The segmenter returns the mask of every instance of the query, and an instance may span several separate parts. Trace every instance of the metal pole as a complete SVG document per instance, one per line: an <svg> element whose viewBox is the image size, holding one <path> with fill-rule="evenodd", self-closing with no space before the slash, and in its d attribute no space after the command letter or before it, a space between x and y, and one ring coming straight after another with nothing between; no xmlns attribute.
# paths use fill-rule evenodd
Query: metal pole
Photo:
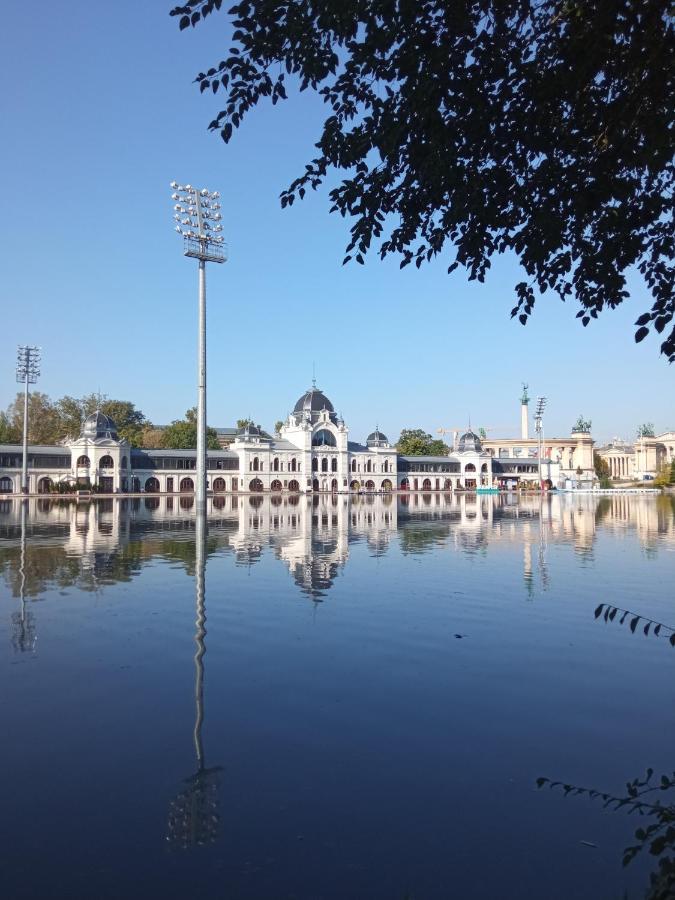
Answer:
<svg viewBox="0 0 675 900"><path fill-rule="evenodd" d="M26 352L24 381L25 385L24 392L24 406L23 429L23 452L22 465L21 488L23 494L28 494L27 454L28 428L28 385L29 383L28 376L30 365L30 349L27 347Z"/></svg>
<svg viewBox="0 0 675 900"><path fill-rule="evenodd" d="M199 259L199 283L198 350L198 401L197 418L196 503L196 511L197 515L206 513L206 483L207 467L206 444L206 291L205 260Z"/></svg>

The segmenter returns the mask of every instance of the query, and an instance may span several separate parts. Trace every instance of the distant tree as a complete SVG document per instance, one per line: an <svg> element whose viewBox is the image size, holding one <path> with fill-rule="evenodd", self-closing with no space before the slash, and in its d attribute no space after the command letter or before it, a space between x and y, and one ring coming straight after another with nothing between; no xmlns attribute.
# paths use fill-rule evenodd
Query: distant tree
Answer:
<svg viewBox="0 0 675 900"><path fill-rule="evenodd" d="M11 423L6 412L0 412L0 443L9 444L18 443L20 440L20 436L18 431Z"/></svg>
<svg viewBox="0 0 675 900"><path fill-rule="evenodd" d="M61 425L62 438L75 438L79 436L83 420L83 408L82 401L76 398L66 395L56 402L58 412Z"/></svg>
<svg viewBox="0 0 675 900"><path fill-rule="evenodd" d="M253 420L250 418L241 418L243 419L238 419L236 424L238 429L241 429L253 424Z"/></svg>
<svg viewBox="0 0 675 900"><path fill-rule="evenodd" d="M671 484L675 484L675 457L671 460L670 470L669 483Z"/></svg>
<svg viewBox="0 0 675 900"><path fill-rule="evenodd" d="M32 444L54 444L63 437L58 410L47 395L38 391L33 391L29 396L28 411L28 441ZM22 441L24 405L24 395L20 391L7 411L7 417L13 433L17 435L17 442Z"/></svg>
<svg viewBox="0 0 675 900"><path fill-rule="evenodd" d="M635 341L641 341L652 326L659 334L671 325L660 351L675 360L675 281L672 204L675 170L673 166L672 111L675 52L672 0L589 0L567 3L556 0L473 0L461 4L447 0L327 0L284 2L244 0L231 6L232 45L219 62L196 76L200 91L225 92L223 107L209 125L227 141L261 99L285 100L287 84L317 91L329 109L314 157L280 197L285 207L338 174L342 179L330 192L331 210L354 219L346 259L362 263L374 239L381 258L394 253L402 266L430 261L451 245L449 272L461 264L473 279L483 280L495 254L511 252L519 259L527 278L515 286L517 302L511 313L525 325L539 294L551 290L563 300L575 297L583 325L627 299L626 273L637 269L651 294L652 308L637 319ZM184 30L221 9L222 0L190 0L170 10Z"/></svg>
<svg viewBox="0 0 675 900"><path fill-rule="evenodd" d="M101 405L100 410L112 419L116 426L120 437L128 441L131 445L136 447L141 446L141 439L144 426L149 423L143 413L130 401L114 400L106 399Z"/></svg>
<svg viewBox="0 0 675 900"><path fill-rule="evenodd" d="M441 440L432 438L432 436L421 429L403 429L396 445L398 452L404 455L447 455L449 451L448 446Z"/></svg>
<svg viewBox="0 0 675 900"><path fill-rule="evenodd" d="M140 439L140 446L147 449L159 449L165 447L165 429L155 427L151 425L147 425L142 428Z"/></svg>
<svg viewBox="0 0 675 900"><path fill-rule="evenodd" d="M196 407L186 410L185 420L175 420L163 430L163 447L171 449L196 449L197 441ZM217 434L214 428L207 427L207 449L220 450Z"/></svg>
<svg viewBox="0 0 675 900"><path fill-rule="evenodd" d="M601 487L605 488L611 486L611 479L609 466L606 460L601 457L599 453L594 451L593 457L595 473L599 481Z"/></svg>

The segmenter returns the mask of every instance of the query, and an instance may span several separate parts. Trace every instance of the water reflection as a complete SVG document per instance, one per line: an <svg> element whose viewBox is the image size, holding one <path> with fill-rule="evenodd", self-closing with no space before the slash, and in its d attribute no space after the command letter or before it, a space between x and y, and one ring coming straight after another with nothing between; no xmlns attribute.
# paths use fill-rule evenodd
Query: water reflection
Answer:
<svg viewBox="0 0 675 900"><path fill-rule="evenodd" d="M207 768L205 760L202 732L204 717L204 666L206 627L205 580L207 520L204 514L198 514L195 521L195 565L196 629L194 639L196 647L194 658L195 670L195 718L193 737L197 768L194 774L185 780L185 786L171 802L168 817L167 840L175 848L186 849L193 846L213 843L218 836L219 819L218 808L219 766Z"/></svg>
<svg viewBox="0 0 675 900"><path fill-rule="evenodd" d="M635 532L646 555L675 544L675 498L620 495L613 497L558 495L544 497L419 494L397 497L295 496L222 496L209 499L209 537L204 546L205 554L232 553L238 565L253 567L269 551L286 566L299 591L318 603L324 598L347 565L352 545L364 544L371 556L385 556L395 543L402 554L423 554L445 546L470 556L486 555L492 545L521 544L523 583L527 596L550 586L549 549L556 544L571 544L582 565L592 563L595 543L601 533ZM0 508L0 570L12 596L22 601L16 619L17 644L23 649L34 647L35 633L25 598L36 599L49 589L73 586L85 591L99 591L109 584L133 579L148 564L159 557L180 564L191 574L195 569L195 514L189 498L149 497L76 503L43 499L2 501Z"/></svg>

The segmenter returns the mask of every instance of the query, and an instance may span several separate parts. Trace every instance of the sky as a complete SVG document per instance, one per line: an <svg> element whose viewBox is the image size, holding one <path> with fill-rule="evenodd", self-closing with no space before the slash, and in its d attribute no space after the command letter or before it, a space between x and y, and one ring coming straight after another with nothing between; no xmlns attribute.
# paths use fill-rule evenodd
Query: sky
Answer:
<svg viewBox="0 0 675 900"><path fill-rule="evenodd" d="M651 420L658 432L675 428L675 370L659 353L658 334L635 346L633 321L652 304L640 280L631 280L631 298L584 329L575 317L578 307L545 294L526 328L509 317L521 271L514 258L495 258L485 284L470 283L464 269L447 276L451 253L419 270L371 255L364 266L342 264L350 223L329 212L327 188L282 211L278 197L311 158L325 114L322 102L308 91L255 109L227 146L206 128L224 103L222 95L200 94L193 77L221 59L228 46L229 20L223 12L182 33L165 0L56 3L40 0L30 4L9 3L3 13L3 53L0 59L3 191L0 356L0 409L15 397L15 345L29 343L42 347L42 374L37 388L53 398L96 392L134 402L154 424L167 424L196 403L197 262L183 257L181 240L173 230L171 180L221 191L228 263L207 266L208 421L219 428L249 416L267 428L286 416L316 374L316 381L346 420L352 440L363 440L376 424L395 442L402 428L489 428L493 437L519 435L521 382L528 382L531 396L547 396L546 434L566 436L580 414L592 420L595 439L632 438L639 424Z"/></svg>

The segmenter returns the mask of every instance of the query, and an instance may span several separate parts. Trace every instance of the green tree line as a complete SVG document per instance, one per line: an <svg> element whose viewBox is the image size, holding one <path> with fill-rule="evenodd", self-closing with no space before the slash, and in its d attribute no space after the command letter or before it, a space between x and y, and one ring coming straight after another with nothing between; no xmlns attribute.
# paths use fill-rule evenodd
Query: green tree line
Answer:
<svg viewBox="0 0 675 900"><path fill-rule="evenodd" d="M132 401L112 399L92 393L79 398L66 396L54 401L45 393L34 391L29 396L28 423L28 442L34 445L53 445L79 436L85 418L98 409L111 418L115 424L120 438L127 440L132 447L147 448L188 449L196 447L197 429L195 407L187 410L183 419L176 419L167 427L156 427ZM22 442L24 398L22 393L18 393L15 399L4 412L0 412L0 444L18 444ZM216 431L212 428L207 428L207 446L211 449L219 449Z"/></svg>

